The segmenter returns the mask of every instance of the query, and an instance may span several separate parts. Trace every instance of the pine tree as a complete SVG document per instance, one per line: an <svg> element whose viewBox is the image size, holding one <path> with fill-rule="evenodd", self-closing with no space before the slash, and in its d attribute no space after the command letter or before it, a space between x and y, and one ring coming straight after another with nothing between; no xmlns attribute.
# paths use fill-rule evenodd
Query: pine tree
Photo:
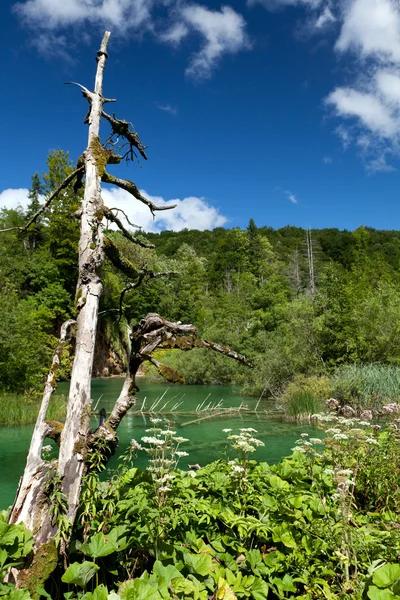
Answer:
<svg viewBox="0 0 400 600"><path fill-rule="evenodd" d="M38 173L36 171L32 177L31 190L29 190L28 197L30 201L27 208L26 215L27 220L31 219L37 212L40 208L41 204L40 198L43 193L43 187ZM43 229L40 217L39 217L28 231L24 241L25 248L28 250L33 250L43 243L44 238Z"/></svg>

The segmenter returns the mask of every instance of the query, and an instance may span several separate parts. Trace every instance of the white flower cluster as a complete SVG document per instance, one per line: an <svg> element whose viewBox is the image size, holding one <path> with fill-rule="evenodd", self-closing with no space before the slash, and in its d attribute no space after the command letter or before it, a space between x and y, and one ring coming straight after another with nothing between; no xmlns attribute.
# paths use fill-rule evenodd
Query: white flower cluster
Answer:
<svg viewBox="0 0 400 600"><path fill-rule="evenodd" d="M314 457L321 458L321 455L315 450L314 446L319 445L323 445L324 441L319 438L313 438L305 439L309 437L308 433L303 433L299 435L301 439L296 440L296 446L292 447L292 452L299 452L304 454L307 453L311 453Z"/></svg>
<svg viewBox="0 0 400 600"><path fill-rule="evenodd" d="M132 439L130 445L131 451L143 450L143 448L141 444L134 439Z"/></svg>
<svg viewBox="0 0 400 600"><path fill-rule="evenodd" d="M172 491L171 483L176 477L172 472L176 469L180 458L188 456L187 452L178 450L180 444L189 441L188 439L180 436L176 436L176 431L170 428L167 422L167 428L162 429L155 426L164 420L157 418L150 418L153 427L145 431L153 435L142 436L141 441L146 445L144 449L151 457L147 469L152 475L156 498L159 505L165 504L168 493Z"/></svg>
<svg viewBox="0 0 400 600"><path fill-rule="evenodd" d="M256 448L260 446L264 446L264 443L260 440L252 436L252 433L257 433L257 430L250 428L241 428L239 434L233 434L228 436L228 440L232 442L232 448L244 454L252 453L255 452Z"/></svg>

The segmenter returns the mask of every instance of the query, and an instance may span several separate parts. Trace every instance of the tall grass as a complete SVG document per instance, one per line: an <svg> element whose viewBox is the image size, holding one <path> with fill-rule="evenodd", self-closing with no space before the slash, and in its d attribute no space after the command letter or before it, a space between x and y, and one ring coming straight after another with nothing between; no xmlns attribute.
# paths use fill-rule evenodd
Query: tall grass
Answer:
<svg viewBox="0 0 400 600"><path fill-rule="evenodd" d="M9 394L0 394L0 425L19 425L35 423L40 406L41 400L33 400L21 395ZM66 412L66 400L64 396L52 396L47 414L48 420L64 420Z"/></svg>
<svg viewBox="0 0 400 600"><path fill-rule="evenodd" d="M341 367L337 369L332 378L332 386L333 396L342 402L350 404L359 410L363 410L367 409L375 411L379 411L385 403L396 402L400 400L400 367L377 364L356 365L355 364Z"/></svg>
<svg viewBox="0 0 400 600"><path fill-rule="evenodd" d="M285 416L290 420L301 422L310 421L312 415L321 412L323 405L322 401L317 396L311 392L303 391L299 391L292 394L287 400L285 407Z"/></svg>

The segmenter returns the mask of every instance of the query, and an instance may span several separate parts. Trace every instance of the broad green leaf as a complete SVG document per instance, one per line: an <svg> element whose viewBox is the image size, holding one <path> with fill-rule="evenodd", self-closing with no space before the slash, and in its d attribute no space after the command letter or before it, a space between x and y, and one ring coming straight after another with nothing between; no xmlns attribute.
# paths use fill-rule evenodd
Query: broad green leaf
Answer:
<svg viewBox="0 0 400 600"><path fill-rule="evenodd" d="M153 573L159 577L164 577L169 586L172 580L178 577L182 577L182 575L175 566L171 565L164 566L160 561L155 561L153 568Z"/></svg>
<svg viewBox="0 0 400 600"><path fill-rule="evenodd" d="M251 569L254 569L258 564L262 563L262 557L261 553L258 549L254 549L247 552L246 557Z"/></svg>
<svg viewBox="0 0 400 600"><path fill-rule="evenodd" d="M238 598L237 597L230 586L228 584L225 579L224 580L221 576L218 581L218 586L217 590L215 594L216 600L235 600Z"/></svg>
<svg viewBox="0 0 400 600"><path fill-rule="evenodd" d="M99 566L91 562L85 561L81 563L76 562L71 564L67 569L61 578L63 582L77 585L80 587L85 588L87 584L94 575L99 569Z"/></svg>
<svg viewBox="0 0 400 600"><path fill-rule="evenodd" d="M92 592L88 592L82 596L83 597L79 600L107 600L108 598L108 591L106 587L102 584L100 586L96 587L94 591Z"/></svg>
<svg viewBox="0 0 400 600"><path fill-rule="evenodd" d="M367 594L369 599L372 600L394 600L397 598L396 597L391 590L387 589L381 589L375 586L370 586L367 592Z"/></svg>
<svg viewBox="0 0 400 600"><path fill-rule="evenodd" d="M98 533L91 537L88 543L82 544L81 550L84 554L89 556L93 558L97 558L107 556L117 551L116 545L112 542L107 540L102 533Z"/></svg>
<svg viewBox="0 0 400 600"><path fill-rule="evenodd" d="M162 600L162 597L158 591L157 588L147 581L143 579L137 579L133 580L129 580L125 582L120 586L119 593L121 600Z"/></svg>
<svg viewBox="0 0 400 600"><path fill-rule="evenodd" d="M211 541L210 544L217 552L225 552L225 549L220 539L215 539Z"/></svg>
<svg viewBox="0 0 400 600"><path fill-rule="evenodd" d="M391 587L400 577L400 564L392 564L388 563L374 571L372 580L375 585L379 587L384 588Z"/></svg>
<svg viewBox="0 0 400 600"><path fill-rule="evenodd" d="M22 590L15 590L11 592L9 596L7 596L7 600L31 600L31 597L29 592L30 591L21 589Z"/></svg>
<svg viewBox="0 0 400 600"><path fill-rule="evenodd" d="M37 588L35 592L35 595L38 595L39 597L43 597L42 596L49 599L50 600L52 600L52 598L50 594L43 589L45 588Z"/></svg>
<svg viewBox="0 0 400 600"><path fill-rule="evenodd" d="M280 490L286 490L290 488L290 486L288 482L280 478L279 476L275 475L271 475L269 479L269 482L272 488Z"/></svg>
<svg viewBox="0 0 400 600"><path fill-rule="evenodd" d="M17 537L20 537L20 530L18 526L12 524L8 524L0 521L0 546L12 545Z"/></svg>
<svg viewBox="0 0 400 600"><path fill-rule="evenodd" d="M253 584L251 588L251 595L254 600L264 600L268 597L269 587L267 583L260 578L257 578L255 582Z"/></svg>
<svg viewBox="0 0 400 600"><path fill-rule="evenodd" d="M197 555L186 553L185 552L183 556L185 564L188 566L190 572L205 576L209 574L212 570L212 559L210 555L202 554Z"/></svg>

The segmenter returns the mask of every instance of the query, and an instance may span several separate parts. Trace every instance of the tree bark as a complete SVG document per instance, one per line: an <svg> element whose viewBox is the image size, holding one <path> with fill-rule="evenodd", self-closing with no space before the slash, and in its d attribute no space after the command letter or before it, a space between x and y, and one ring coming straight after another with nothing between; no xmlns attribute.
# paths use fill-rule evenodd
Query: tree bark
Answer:
<svg viewBox="0 0 400 600"><path fill-rule="evenodd" d="M101 224L103 216L103 204L101 196L101 171L104 158L99 140L100 124L104 101L102 93L103 74L107 56L107 46L111 32L106 32L97 55L97 67L94 92L90 94L90 104L88 145L84 155L86 178L84 197L82 204L81 227L79 245L79 276L77 288L77 305L79 309L77 320L76 347L71 379L66 420L61 437L58 470L62 478L62 488L68 502L68 518L72 524L77 510L84 467L83 457L89 431L90 417L91 382L98 315L99 300L102 290L100 271L103 260L103 238Z"/></svg>
<svg viewBox="0 0 400 600"><path fill-rule="evenodd" d="M15 523L23 521L34 535L34 552L30 564L20 571L13 570L10 579L14 579L17 586L31 588L35 582L36 587L46 580L57 564L56 536L60 533L60 523L52 520L49 509L54 501L48 483L60 486L65 500L67 522L71 528L75 518L85 466L83 458L89 435L90 415L91 381L99 303L102 287L100 272L103 261L103 239L101 223L103 216L103 204L101 196L101 173L107 161L107 155L99 141L100 120L102 115L104 99L102 93L103 73L107 56L107 45L111 33L105 32L98 55L94 92L85 91L85 96L90 103L88 145L84 155L84 165L86 176L85 194L82 203L79 248L79 271L76 298L78 314L76 324L76 346L67 409L66 421L61 433L58 463L45 463L41 457L43 441L52 428L46 424L45 417L51 394L54 390L56 378L54 366L59 358L56 353L44 392L43 400L33 436L24 474L9 521ZM59 343L64 343L63 332ZM43 563L47 563L48 569L43 568Z"/></svg>

